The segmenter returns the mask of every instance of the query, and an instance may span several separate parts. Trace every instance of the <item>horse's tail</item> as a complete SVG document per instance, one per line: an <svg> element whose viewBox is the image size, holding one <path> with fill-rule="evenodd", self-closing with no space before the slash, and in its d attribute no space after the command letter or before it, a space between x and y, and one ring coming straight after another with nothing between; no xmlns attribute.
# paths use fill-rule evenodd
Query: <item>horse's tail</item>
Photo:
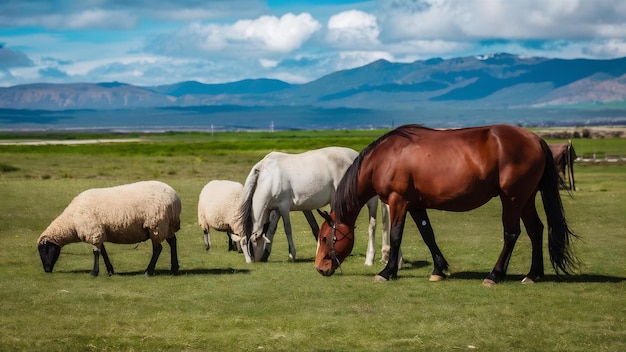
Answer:
<svg viewBox="0 0 626 352"><path fill-rule="evenodd" d="M574 191L576 190L575 186L574 173L573 167L574 161L576 158L576 154L573 146L571 141L572 140L568 141L567 152L567 156L566 160L568 169L570 188L573 192Z"/></svg>
<svg viewBox="0 0 626 352"><path fill-rule="evenodd" d="M258 182L262 161L254 166L250 172L245 182L242 193L241 199L241 203L239 211L239 217L241 222L243 233L242 235L249 239L252 234L253 223L252 218L252 208L253 198Z"/></svg>
<svg viewBox="0 0 626 352"><path fill-rule="evenodd" d="M554 161L552 154L546 142L542 139L539 139L546 159L546 161L542 177L539 184L548 224L548 244L551 263L557 274L561 271L566 274L570 274L578 265L578 261L573 252L571 246L571 239L577 237L571 230L566 220L558 187L563 186L564 182L559 176Z"/></svg>

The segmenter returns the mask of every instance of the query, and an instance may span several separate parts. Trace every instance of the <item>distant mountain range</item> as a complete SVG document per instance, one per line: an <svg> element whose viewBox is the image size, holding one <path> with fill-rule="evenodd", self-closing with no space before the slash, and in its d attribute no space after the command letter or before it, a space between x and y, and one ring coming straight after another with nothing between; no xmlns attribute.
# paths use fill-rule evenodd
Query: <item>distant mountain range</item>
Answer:
<svg viewBox="0 0 626 352"><path fill-rule="evenodd" d="M207 84L191 81L153 87L141 87L118 82L93 84L87 83L57 84L39 83L0 88L0 109L35 110L53 111L86 109L95 110L121 110L143 108L181 108L214 106L269 107L308 107L324 109L353 108L391 111L395 110L434 109L438 107L499 108L572 106L588 104L626 103L626 58L607 60L576 59L572 60L526 57L503 53L487 56L428 60L409 63L395 63L379 60L358 68L338 71L305 84L292 84L272 79L249 79L225 84Z"/></svg>

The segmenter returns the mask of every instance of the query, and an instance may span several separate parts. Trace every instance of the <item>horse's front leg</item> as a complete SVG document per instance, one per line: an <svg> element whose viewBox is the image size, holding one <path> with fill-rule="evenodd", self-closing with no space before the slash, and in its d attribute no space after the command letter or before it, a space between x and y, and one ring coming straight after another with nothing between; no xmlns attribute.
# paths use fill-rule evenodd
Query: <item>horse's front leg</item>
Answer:
<svg viewBox="0 0 626 352"><path fill-rule="evenodd" d="M435 240L434 232L425 209L410 210L411 216L415 222L424 241L431 253L434 268L429 280L434 282L443 280L445 277L445 273L448 269L448 264L438 246Z"/></svg>
<svg viewBox="0 0 626 352"><path fill-rule="evenodd" d="M395 205L389 204L390 208L391 229L390 230L390 248L389 259L384 269L375 277L375 281L387 281L391 279L397 279L398 266L399 260L399 254L403 233L406 217L406 205L404 202L400 205Z"/></svg>
<svg viewBox="0 0 626 352"><path fill-rule="evenodd" d="M289 249L289 261L295 261L296 259L296 251L292 236L292 229L291 227L289 211L288 210L283 212L281 210L281 215L283 219L284 228L288 243Z"/></svg>
<svg viewBox="0 0 626 352"><path fill-rule="evenodd" d="M268 218L268 222L263 227L262 233L267 239L267 241L263 241L262 244L264 247L264 251L261 258L257 261L263 262L267 262L271 253L273 240L274 236L276 232L278 222L281 216L281 215L277 209L274 209L270 211Z"/></svg>
<svg viewBox="0 0 626 352"><path fill-rule="evenodd" d="M368 244L366 253L365 266L372 266L375 258L375 239L376 221L378 202L378 197L376 196L369 200L366 204L368 211L369 216L368 237Z"/></svg>
<svg viewBox="0 0 626 352"><path fill-rule="evenodd" d="M305 216L315 238L315 239L317 243L319 231L319 227L315 218L312 211L308 210L304 210L306 211L302 211Z"/></svg>
<svg viewBox="0 0 626 352"><path fill-rule="evenodd" d="M390 245L390 233L389 206L381 201L382 232L382 239L381 258L380 262L386 265L389 259ZM398 268L401 269L403 264L402 253L402 249L400 248L398 256Z"/></svg>

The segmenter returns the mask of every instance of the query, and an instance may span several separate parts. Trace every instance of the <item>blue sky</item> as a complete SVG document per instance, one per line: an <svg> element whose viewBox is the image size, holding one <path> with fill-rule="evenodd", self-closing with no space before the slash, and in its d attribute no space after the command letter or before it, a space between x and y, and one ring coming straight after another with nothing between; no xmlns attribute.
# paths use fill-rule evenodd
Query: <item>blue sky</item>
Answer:
<svg viewBox="0 0 626 352"><path fill-rule="evenodd" d="M340 0L270 1L252 0L9 0L0 2L0 86L45 82L55 83L116 81L145 86L168 84L189 80L211 83L230 82L248 78L276 78L292 83L305 83L337 70L353 68L381 59L397 62L409 62L437 57L446 58L504 52L528 56L607 59L626 56L626 0L388 0L366 1Z"/></svg>

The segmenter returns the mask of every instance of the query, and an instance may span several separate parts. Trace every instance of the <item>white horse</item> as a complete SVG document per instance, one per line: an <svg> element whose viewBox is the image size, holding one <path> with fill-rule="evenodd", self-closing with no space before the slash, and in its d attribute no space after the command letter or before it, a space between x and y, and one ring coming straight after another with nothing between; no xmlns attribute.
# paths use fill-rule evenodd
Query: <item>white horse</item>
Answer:
<svg viewBox="0 0 626 352"><path fill-rule="evenodd" d="M289 249L289 260L296 260L296 251L293 241L289 211L303 211L317 240L319 228L311 211L332 203L336 188L348 167L352 164L358 153L352 149L340 147L328 147L297 154L290 154L278 152L272 152L267 155L252 168L244 185L240 214L243 226L243 246L248 249L243 251L247 262L266 261L271 253L271 244L278 219L282 216ZM365 264L372 265L375 255L374 244L378 198L374 197L367 202L369 213L369 238ZM385 246L388 249L389 229L388 208L385 204L382 208L383 224L383 258Z"/></svg>

